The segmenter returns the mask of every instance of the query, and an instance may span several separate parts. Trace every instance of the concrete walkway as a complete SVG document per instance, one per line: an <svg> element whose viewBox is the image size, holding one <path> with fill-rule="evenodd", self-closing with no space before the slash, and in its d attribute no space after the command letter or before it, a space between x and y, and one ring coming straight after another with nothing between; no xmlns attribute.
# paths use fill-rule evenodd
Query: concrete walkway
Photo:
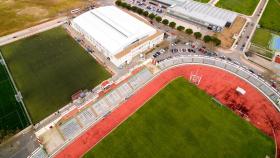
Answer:
<svg viewBox="0 0 280 158"><path fill-rule="evenodd" d="M213 6L214 6L220 1L218 0L211 0L207 3Z"/></svg>

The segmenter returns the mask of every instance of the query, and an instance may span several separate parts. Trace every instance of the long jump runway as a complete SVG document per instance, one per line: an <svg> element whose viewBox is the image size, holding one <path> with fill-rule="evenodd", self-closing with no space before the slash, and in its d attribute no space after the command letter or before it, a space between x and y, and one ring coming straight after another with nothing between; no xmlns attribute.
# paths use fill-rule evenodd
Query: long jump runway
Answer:
<svg viewBox="0 0 280 158"><path fill-rule="evenodd" d="M135 112L158 92L173 80L179 77L185 77L188 81L191 75L195 75L201 78L198 87L217 99L223 104L232 108L233 105L237 104L241 104L249 110L247 114L249 119L252 124L270 136L275 138L277 146L279 147L280 143L280 115L271 102L260 92L250 84L236 76L226 71L213 67L198 65L185 65L183 66L175 67L163 72L152 80L146 86L139 90L118 108L106 117L77 138L55 156L58 158L74 158L81 157L113 130ZM238 86L246 91L246 95L239 95L234 91ZM277 154L280 150L277 147ZM271 130L273 126L275 130Z"/></svg>

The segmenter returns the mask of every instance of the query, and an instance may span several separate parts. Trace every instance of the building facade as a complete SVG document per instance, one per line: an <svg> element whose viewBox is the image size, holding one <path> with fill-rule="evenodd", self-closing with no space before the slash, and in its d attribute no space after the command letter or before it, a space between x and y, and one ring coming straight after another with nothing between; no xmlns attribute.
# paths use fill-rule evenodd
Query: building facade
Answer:
<svg viewBox="0 0 280 158"><path fill-rule="evenodd" d="M106 6L91 10L77 17L71 22L71 26L80 33L88 40L101 52L118 67L130 63L133 58L138 55L152 48L163 40L164 34L158 30L150 26L148 21L139 16L132 13L128 13L114 6Z"/></svg>

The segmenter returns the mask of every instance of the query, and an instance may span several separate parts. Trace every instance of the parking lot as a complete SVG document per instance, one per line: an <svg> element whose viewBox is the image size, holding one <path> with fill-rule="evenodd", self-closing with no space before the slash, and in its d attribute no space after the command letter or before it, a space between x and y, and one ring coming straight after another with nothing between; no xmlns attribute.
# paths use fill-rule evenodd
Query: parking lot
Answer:
<svg viewBox="0 0 280 158"><path fill-rule="evenodd" d="M127 2L140 8L145 9L143 10L150 12L148 13L153 13L157 15L161 15L165 14L166 10L166 7L162 5L151 1L145 0L128 0Z"/></svg>
<svg viewBox="0 0 280 158"><path fill-rule="evenodd" d="M262 74L258 73L258 71L251 68L241 63L241 62L234 58L227 56L223 53L215 52L206 48L205 46L198 42L194 42L188 41L190 42L180 43L171 43L171 47L170 45L169 49L158 49L154 50L151 54L151 57L157 62L158 62L171 58L175 56L190 55L199 55L206 56L217 57L221 59L226 60L233 63L234 64L244 68L251 72L262 78L264 78L264 76ZM273 81L271 81L271 85L274 86L275 86L275 82Z"/></svg>

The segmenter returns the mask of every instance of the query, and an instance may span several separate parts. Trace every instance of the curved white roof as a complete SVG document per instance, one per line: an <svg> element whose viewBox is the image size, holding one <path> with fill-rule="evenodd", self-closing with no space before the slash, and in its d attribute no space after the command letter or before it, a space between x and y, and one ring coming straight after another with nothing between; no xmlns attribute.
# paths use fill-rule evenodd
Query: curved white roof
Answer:
<svg viewBox="0 0 280 158"><path fill-rule="evenodd" d="M171 13L176 14L180 16L184 16L189 17L203 21L208 23L209 24L213 24L222 27L224 27L228 21L229 22L232 23L236 18L237 17L237 13L216 7L209 4L202 3L191 0L185 0L184 4L176 5L173 7L171 7L167 10Z"/></svg>
<svg viewBox="0 0 280 158"><path fill-rule="evenodd" d="M88 35L100 45L108 51L112 56L115 55L136 41L153 34L156 33L156 30L150 26L134 17L123 11L114 6L108 6L104 7L101 7L87 12L75 18L73 22Z"/></svg>

